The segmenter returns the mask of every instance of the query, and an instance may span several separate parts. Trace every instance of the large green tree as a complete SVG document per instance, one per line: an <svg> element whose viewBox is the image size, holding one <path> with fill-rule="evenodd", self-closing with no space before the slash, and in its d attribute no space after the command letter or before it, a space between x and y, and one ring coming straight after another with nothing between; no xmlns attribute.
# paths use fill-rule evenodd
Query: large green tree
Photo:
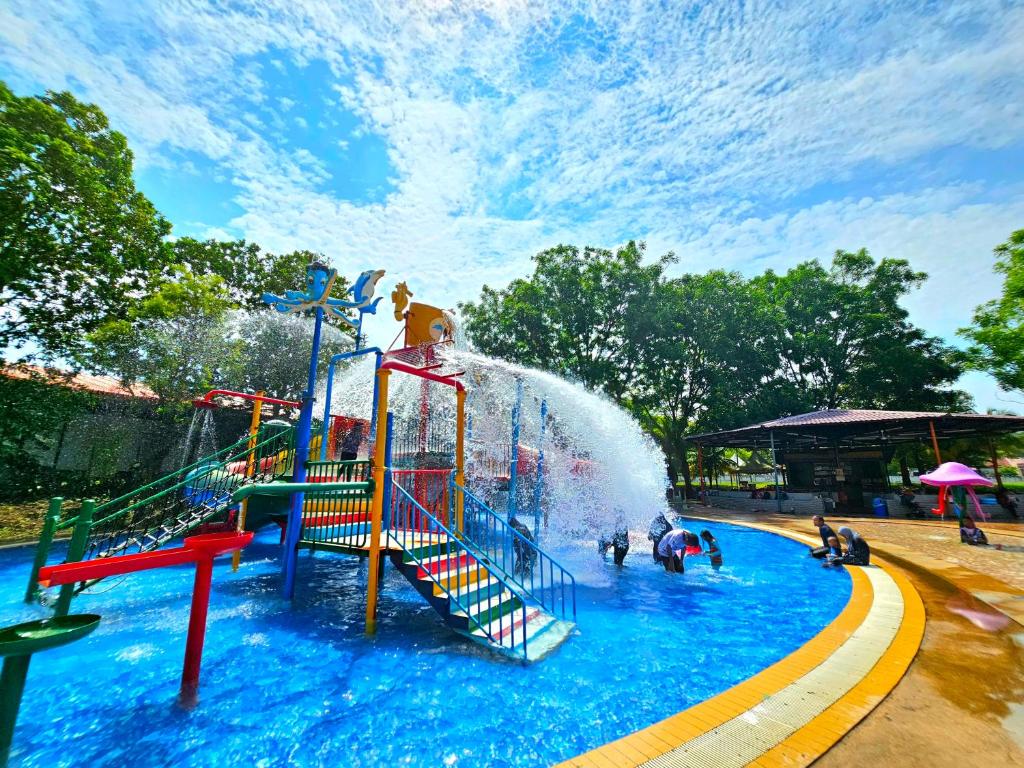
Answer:
<svg viewBox="0 0 1024 768"><path fill-rule="evenodd" d="M673 481L680 472L689 483L684 436L695 428L729 427L753 411L761 383L771 374L773 362L769 337L769 315L761 298L738 273L713 271L700 275L687 275L660 283L646 312L637 318L637 326L628 333L633 342L631 353L637 360L635 374L630 384L628 405L648 431L658 440L667 456Z"/></svg>
<svg viewBox="0 0 1024 768"><path fill-rule="evenodd" d="M154 272L163 268L167 255L161 243L171 227L135 187L132 176L133 156L123 135L111 129L103 112L94 105L81 103L68 92L50 93L42 97L18 97L0 81L0 315L0 347L23 348L29 341L38 345L42 357L63 357L80 348L85 336L107 320L127 318Z"/></svg>
<svg viewBox="0 0 1024 768"><path fill-rule="evenodd" d="M1003 389L1024 391L1024 228L1012 233L1008 241L995 248L996 262L994 268L1004 276L1002 297L977 307L972 326L961 331L972 343L963 359L966 367L991 373Z"/></svg>
<svg viewBox="0 0 1024 768"><path fill-rule="evenodd" d="M481 352L570 376L621 401L626 397L636 364L632 334L644 314L649 312L665 267L675 260L672 253L645 264L645 244L632 241L615 250L560 245L541 252L534 257L534 272L530 278L514 280L506 289L496 290L484 285L479 301L460 304L467 333Z"/></svg>
<svg viewBox="0 0 1024 768"><path fill-rule="evenodd" d="M964 406L964 393L949 389L960 373L949 347L910 323L899 299L924 282L927 274L913 270L905 260L887 258L877 262L863 249L856 252L837 251L828 269L815 260L804 262L781 275L770 271L752 281L754 290L762 291L772 312L777 372L770 387L780 412L835 408L866 408L939 409Z"/></svg>

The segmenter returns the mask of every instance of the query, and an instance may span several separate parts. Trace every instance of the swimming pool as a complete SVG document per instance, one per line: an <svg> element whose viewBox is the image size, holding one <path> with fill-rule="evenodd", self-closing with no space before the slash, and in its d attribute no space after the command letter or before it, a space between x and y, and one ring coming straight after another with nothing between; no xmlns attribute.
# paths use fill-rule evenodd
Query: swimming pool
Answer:
<svg viewBox="0 0 1024 768"><path fill-rule="evenodd" d="M685 575L667 574L652 563L646 540L635 539L624 569L600 562L592 548L575 548L557 553L577 578L578 633L549 658L530 667L504 660L452 633L404 579L388 565L376 638L363 635L365 566L354 558L322 553L301 555L296 598L291 605L280 598L277 533L265 530L246 551L240 571L232 575L227 557L216 567L198 707L184 712L176 703L192 579L191 567L149 572L108 580L74 601L73 612L99 612L104 618L95 634L75 645L38 655L32 662L10 764L28 766L125 765L168 766L283 765L538 766L557 762L662 719L734 685L798 648L837 616L850 597L850 578L841 569L822 569L801 544L769 533L727 524L690 521L690 529L710 528L721 541L726 564L719 573L691 558ZM0 551L0 607L4 625L46 615L46 610L19 602L32 555L29 547Z"/></svg>

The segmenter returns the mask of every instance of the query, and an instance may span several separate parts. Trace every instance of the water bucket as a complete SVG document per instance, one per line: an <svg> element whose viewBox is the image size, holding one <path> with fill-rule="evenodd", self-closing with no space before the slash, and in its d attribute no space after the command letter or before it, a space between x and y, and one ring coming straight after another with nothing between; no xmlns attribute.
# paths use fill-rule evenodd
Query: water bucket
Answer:
<svg viewBox="0 0 1024 768"><path fill-rule="evenodd" d="M873 499L873 505L874 515L877 517L889 517L889 512L887 502L884 498L877 497Z"/></svg>

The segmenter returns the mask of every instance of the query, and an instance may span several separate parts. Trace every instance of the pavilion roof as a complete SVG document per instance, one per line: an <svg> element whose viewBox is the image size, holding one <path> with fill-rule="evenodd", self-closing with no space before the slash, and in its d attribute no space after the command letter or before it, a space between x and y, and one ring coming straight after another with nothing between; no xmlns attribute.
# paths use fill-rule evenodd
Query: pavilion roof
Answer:
<svg viewBox="0 0 1024 768"><path fill-rule="evenodd" d="M1024 417L973 413L829 409L770 420L735 429L687 436L687 440L707 446L765 448L774 436L776 448L800 449L831 446L837 443L842 447L874 446L930 440L930 424L940 439L974 437L1024 431Z"/></svg>

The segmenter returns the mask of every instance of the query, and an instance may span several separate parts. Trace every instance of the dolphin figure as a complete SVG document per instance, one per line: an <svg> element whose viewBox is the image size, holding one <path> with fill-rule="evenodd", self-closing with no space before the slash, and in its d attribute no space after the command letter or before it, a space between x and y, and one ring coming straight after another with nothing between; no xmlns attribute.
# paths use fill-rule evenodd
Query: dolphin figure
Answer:
<svg viewBox="0 0 1024 768"><path fill-rule="evenodd" d="M367 270L360 274L355 283L348 291L356 300L352 301L330 298L330 292L337 277L337 271L315 263L307 271L307 283L305 292L286 290L284 298L268 293L263 294L263 300L282 313L302 312L321 307L331 316L344 322L352 327L358 327L359 323L349 318L345 313L345 309L356 309L360 314L367 313L375 314L376 308L381 298L371 302L377 281L385 274L385 270Z"/></svg>

